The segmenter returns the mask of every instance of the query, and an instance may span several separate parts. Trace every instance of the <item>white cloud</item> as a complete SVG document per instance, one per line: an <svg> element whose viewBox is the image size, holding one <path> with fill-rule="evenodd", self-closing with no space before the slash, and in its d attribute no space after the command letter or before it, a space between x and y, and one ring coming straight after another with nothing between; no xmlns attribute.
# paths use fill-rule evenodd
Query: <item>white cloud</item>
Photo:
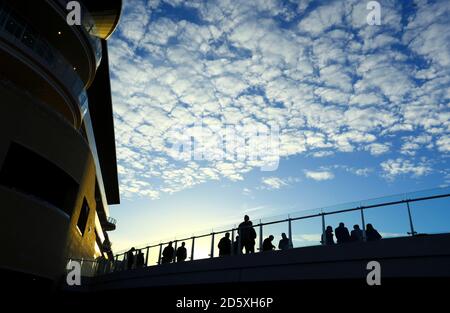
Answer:
<svg viewBox="0 0 450 313"><path fill-rule="evenodd" d="M417 152L419 150L422 148L426 147L428 148L432 148L433 146L431 142L432 140L432 136L428 135L422 135L418 136L408 136L403 138L404 143L403 144L401 148L401 153L407 155L414 156Z"/></svg>
<svg viewBox="0 0 450 313"><path fill-rule="evenodd" d="M367 11L364 2L355 0L322 2L309 6L310 2L256 1L197 1L193 2L171 1L169 5L193 11L199 20L164 15L163 1L146 1L126 2L123 16L118 30L109 41L109 48L121 192L126 197L138 195L154 198L213 180L226 179L233 181L243 180L248 172L262 164L259 160L224 160L215 158L201 162L175 159L170 144L186 135L197 133L192 125L203 121L206 136L223 136L222 128L228 124L256 127L274 125L280 128L280 143L278 149L281 158L301 154L316 157L329 156L356 151L381 158L387 152L392 159L384 161L383 173L392 177L405 173L420 176L432 170L429 163L419 164L398 157L418 155L424 148L438 159L449 151L450 113L448 109L450 101L450 36L442 28L449 24L449 3L421 1L417 5L417 13L403 18L402 6L397 1L384 1L383 6L383 27L369 27L366 22ZM330 170L304 172L308 178L319 180L331 179L335 176ZM203 148L205 154L219 156L224 154L222 148L210 143ZM411 138L430 138L426 143L414 142ZM297 12L302 12L302 16L293 16Z"/></svg>
<svg viewBox="0 0 450 313"><path fill-rule="evenodd" d="M390 145L385 143L373 143L371 144L366 146L366 150L370 151L371 154L375 156L378 156L386 153L389 152L390 149Z"/></svg>
<svg viewBox="0 0 450 313"><path fill-rule="evenodd" d="M436 143L438 147L439 151L444 152L450 152L450 136L445 135L441 137L436 141Z"/></svg>
<svg viewBox="0 0 450 313"><path fill-rule="evenodd" d="M341 24L343 20L345 12L345 5L340 1L333 1L324 5L320 6L315 10L311 12L308 16L301 20L298 26L299 30L303 32L307 32L315 36L319 35L331 27Z"/></svg>
<svg viewBox="0 0 450 313"><path fill-rule="evenodd" d="M332 151L318 151L313 153L312 152L312 156L319 158L324 157L326 157L334 155L334 152Z"/></svg>
<svg viewBox="0 0 450 313"><path fill-rule="evenodd" d="M306 177L317 181L321 181L330 180L334 178L334 174L330 171L324 170L319 171L305 170L304 172Z"/></svg>
<svg viewBox="0 0 450 313"><path fill-rule="evenodd" d="M302 242L320 242L321 240L321 234L301 234L297 235L293 235L292 238L293 241Z"/></svg>
<svg viewBox="0 0 450 313"><path fill-rule="evenodd" d="M380 165L384 174L386 178L391 180L395 179L398 175L410 175L414 177L419 177L428 174L432 172L432 168L429 166L428 162L421 161L416 164L409 160L401 158L395 159L390 159L381 163Z"/></svg>
<svg viewBox="0 0 450 313"><path fill-rule="evenodd" d="M280 178L276 177L265 177L267 178L262 178L263 189L264 188L269 189L279 189L285 186L288 186L288 183L284 180Z"/></svg>

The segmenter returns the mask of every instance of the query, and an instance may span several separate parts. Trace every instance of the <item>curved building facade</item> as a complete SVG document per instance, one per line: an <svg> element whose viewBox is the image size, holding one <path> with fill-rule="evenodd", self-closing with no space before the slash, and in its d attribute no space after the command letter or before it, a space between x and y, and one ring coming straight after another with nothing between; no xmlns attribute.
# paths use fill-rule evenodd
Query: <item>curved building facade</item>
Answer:
<svg viewBox="0 0 450 313"><path fill-rule="evenodd" d="M0 133L0 270L5 273L54 282L62 279L68 259L89 260L112 257L108 231L115 230L115 222L109 215L109 205L120 203L119 196L109 72L107 39L118 24L122 1L80 1L82 21L81 25L68 26L66 19L68 13L66 0L28 1L0 0Z"/></svg>

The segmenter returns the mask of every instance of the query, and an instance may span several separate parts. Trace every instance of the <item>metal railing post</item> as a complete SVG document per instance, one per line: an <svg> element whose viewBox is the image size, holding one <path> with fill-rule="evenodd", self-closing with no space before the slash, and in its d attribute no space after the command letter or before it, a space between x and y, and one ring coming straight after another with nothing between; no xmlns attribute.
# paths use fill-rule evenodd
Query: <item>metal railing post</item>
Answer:
<svg viewBox="0 0 450 313"><path fill-rule="evenodd" d="M214 256L214 240L215 234L213 231L211 234L211 248L210 257L213 258Z"/></svg>
<svg viewBox="0 0 450 313"><path fill-rule="evenodd" d="M260 252L263 251L263 226L261 220L259 220L260 225L259 230L259 250Z"/></svg>
<svg viewBox="0 0 450 313"><path fill-rule="evenodd" d="M104 275L107 271L107 269L110 265L112 263L107 260L106 259L102 265L103 267L103 273ZM99 269L99 267L100 261L95 261L95 268L94 272L95 274L93 275L97 276Z"/></svg>
<svg viewBox="0 0 450 313"><path fill-rule="evenodd" d="M158 262L159 266L161 264L162 250L162 243L160 243L159 248L160 246L159 253Z"/></svg>
<svg viewBox="0 0 450 313"><path fill-rule="evenodd" d="M117 268L118 259L118 255L116 255L114 259L113 267L112 271L115 272Z"/></svg>
<svg viewBox="0 0 450 313"><path fill-rule="evenodd" d="M365 241L366 241L366 227L364 215L364 209L362 206L360 209L362 225L362 240Z"/></svg>
<svg viewBox="0 0 450 313"><path fill-rule="evenodd" d="M323 212L321 212L322 228L322 239L321 241L322 245L326 245L326 231L325 220L325 216Z"/></svg>
<svg viewBox="0 0 450 313"><path fill-rule="evenodd" d="M238 237L239 235L238 242L238 249L237 253L239 256L242 252L242 244L241 233L239 231L239 227L238 229Z"/></svg>
<svg viewBox="0 0 450 313"><path fill-rule="evenodd" d="M229 254L234 255L234 248L235 236L235 232L234 234L235 229L233 228L231 231L231 251L230 251L231 253Z"/></svg>
<svg viewBox="0 0 450 313"><path fill-rule="evenodd" d="M146 268L148 265L148 261L149 251L149 247L147 247L146 251L145 266Z"/></svg>
<svg viewBox="0 0 450 313"><path fill-rule="evenodd" d="M289 248L293 248L292 231L292 221L289 215L288 216L288 228L289 244Z"/></svg>
<svg viewBox="0 0 450 313"><path fill-rule="evenodd" d="M194 259L194 249L195 241L195 237L192 237L192 241L191 254L191 261L195 260Z"/></svg>
<svg viewBox="0 0 450 313"><path fill-rule="evenodd" d="M410 231L411 229L410 235L414 236L415 234L416 236L416 233L414 229L412 218L411 211L409 203L409 201L406 201L408 213L409 220L410 226Z"/></svg>

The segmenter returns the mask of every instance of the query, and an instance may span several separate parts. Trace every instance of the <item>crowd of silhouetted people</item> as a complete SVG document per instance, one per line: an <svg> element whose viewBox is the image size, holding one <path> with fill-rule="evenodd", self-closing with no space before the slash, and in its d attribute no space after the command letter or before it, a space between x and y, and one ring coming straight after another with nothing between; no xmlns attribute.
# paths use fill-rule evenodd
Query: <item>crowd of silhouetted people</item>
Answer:
<svg viewBox="0 0 450 313"><path fill-rule="evenodd" d="M219 241L217 247L219 251L219 256L222 257L231 255L246 254L255 253L255 247L257 235L249 216L245 214L244 221L238 227L238 234L234 240L230 239L230 233L226 232L224 236ZM327 226L321 237L321 244L328 245L342 244L351 242L374 241L382 239L382 237L376 229L370 224L367 225L365 230L360 229L359 225L354 225L351 233L346 226L341 222L338 227L333 230L332 226ZM187 258L187 250L183 241L176 251L173 246L173 242L169 242L162 252L160 258L160 263L163 264L175 262L184 262ZM126 268L128 269L144 267L146 262L142 250L138 250L131 248L126 254ZM292 241L285 233L282 233L278 245L278 250L285 250L293 248ZM261 250L263 252L276 250L273 242L275 237L271 235L263 240Z"/></svg>
<svg viewBox="0 0 450 313"><path fill-rule="evenodd" d="M360 228L357 224L353 226L353 231L349 232L348 228L341 222L338 227L334 231L334 235L332 226L327 226L325 232L322 236L322 243L326 245L340 244L352 242L364 241L374 241L382 239L382 237L376 229L371 224L367 224L365 232L362 230ZM336 237L336 241L335 243L334 237Z"/></svg>

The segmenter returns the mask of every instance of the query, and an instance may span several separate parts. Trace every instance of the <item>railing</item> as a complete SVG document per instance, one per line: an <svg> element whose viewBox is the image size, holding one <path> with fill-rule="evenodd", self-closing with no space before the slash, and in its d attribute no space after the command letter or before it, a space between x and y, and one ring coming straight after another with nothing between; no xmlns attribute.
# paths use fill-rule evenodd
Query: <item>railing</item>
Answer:
<svg viewBox="0 0 450 313"><path fill-rule="evenodd" d="M107 219L108 223L110 223L114 225L116 225L116 221L117 222L115 218L109 217Z"/></svg>
<svg viewBox="0 0 450 313"><path fill-rule="evenodd" d="M357 224L361 226L361 230L365 230L368 223L373 224L380 232L383 238L407 236L414 236L427 233L450 233L450 188L444 188L364 201L332 207L300 212L281 219L274 219L270 221L260 220L258 224L253 225L257 235L256 244L262 252L263 239L274 234L286 233L291 247L295 248L314 245L323 245L322 236L325 232L327 225L337 226L341 221L349 225ZM218 257L218 248L219 236L228 232L232 243L237 243L238 247L235 252L232 247L231 254L242 254L240 242L235 240L240 228L235 226L203 234L183 237L137 248L134 256L142 252L141 258L134 257L132 262L128 262L126 252L115 255L114 261L110 261L107 270L104 266L99 274L150 266L154 264L161 264L163 251L166 246L172 241L175 252L182 242L186 243L188 259L192 260ZM169 262L175 262L175 253Z"/></svg>
<svg viewBox="0 0 450 313"><path fill-rule="evenodd" d="M58 51L37 32L32 26L27 24L25 20L21 18L5 4L0 3L0 37L6 41L21 49L26 53L32 56L35 61L42 66L50 71L57 79L62 81L64 85L75 97L78 102L80 112L82 119L88 108L88 98L83 82L71 64L64 58L62 54ZM100 58L101 56L101 43L96 43L100 45Z"/></svg>

